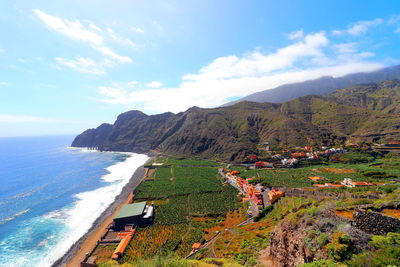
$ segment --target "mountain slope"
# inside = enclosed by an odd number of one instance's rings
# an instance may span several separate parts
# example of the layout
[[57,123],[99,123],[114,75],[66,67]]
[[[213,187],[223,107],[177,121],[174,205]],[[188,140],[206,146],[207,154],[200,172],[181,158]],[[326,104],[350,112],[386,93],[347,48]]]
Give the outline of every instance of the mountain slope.
[[322,77],[318,79],[297,83],[287,84],[274,88],[255,93],[235,101],[233,101],[223,105],[224,106],[232,105],[241,101],[266,102],[279,103],[284,102],[303,96],[311,94],[321,95],[332,92],[336,90],[358,84],[377,83],[381,82],[385,80],[398,79],[400,78],[400,66],[395,66],[389,67],[377,71],[365,73],[358,73],[347,75],[342,77],[334,78],[330,76]]
[[229,160],[239,160],[250,154],[257,152],[257,144],[267,141],[273,144],[287,147],[309,145],[330,145],[336,143],[342,143],[348,140],[365,140],[369,141],[386,140],[395,140],[400,138],[400,113],[398,97],[400,93],[400,80],[384,81],[380,84],[372,84],[339,90],[331,94],[324,96],[311,95],[299,98],[280,104],[269,103],[241,102],[232,106],[209,109],[194,107],[186,111],[177,114],[167,113],[149,116],[139,111],[130,111],[119,115],[113,126],[104,124],[95,129],[88,130],[76,137],[72,146],[83,147],[98,147],[103,150],[128,151],[142,153],[156,149],[170,154],[183,155],[197,155],[210,158],[219,158]]

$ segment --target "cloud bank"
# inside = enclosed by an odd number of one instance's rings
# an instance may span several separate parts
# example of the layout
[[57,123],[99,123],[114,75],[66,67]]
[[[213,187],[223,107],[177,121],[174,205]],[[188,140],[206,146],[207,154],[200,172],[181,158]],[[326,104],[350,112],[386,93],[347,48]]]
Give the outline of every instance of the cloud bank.
[[290,44],[270,53],[262,53],[258,49],[240,56],[232,55],[217,58],[202,68],[196,73],[184,75],[179,86],[175,87],[162,87],[162,84],[148,83],[138,89],[132,89],[128,85],[108,86],[102,86],[98,88],[101,97],[97,100],[105,103],[125,105],[129,108],[143,110],[149,113],[155,113],[168,111],[177,112],[183,111],[192,106],[209,107],[214,107],[225,103],[233,97],[243,96],[260,91],[273,88],[283,84],[303,81],[329,75],[337,77],[356,72],[366,72],[376,70],[383,67],[383,64],[367,60],[375,55],[367,51],[359,51],[357,42],[332,43],[327,32],[320,32],[305,34],[302,30],[287,35]]

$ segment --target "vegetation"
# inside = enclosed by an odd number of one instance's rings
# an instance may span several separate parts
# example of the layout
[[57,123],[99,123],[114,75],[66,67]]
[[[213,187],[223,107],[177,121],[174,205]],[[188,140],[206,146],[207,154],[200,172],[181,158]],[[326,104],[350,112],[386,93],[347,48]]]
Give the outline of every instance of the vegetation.
[[263,209],[260,211],[258,215],[254,217],[254,221],[256,222],[263,218],[264,217],[271,211],[273,210],[273,206],[271,205],[266,206],[264,209]]
[[[230,186],[222,184],[217,171],[218,163],[201,160],[190,160],[165,158],[157,161],[165,164],[157,169],[153,180],[144,180],[135,192],[135,201],[147,201],[155,204],[155,220],[153,225],[139,229],[134,239],[130,243],[121,262],[131,263],[144,257],[151,257],[155,255],[168,255],[172,253],[176,256],[185,257],[190,253],[192,245],[196,242],[204,242],[204,237],[206,230],[224,220],[226,214],[235,210],[240,207],[237,195],[237,190]],[[195,218],[207,218],[199,221]]]
[[350,258],[355,251],[355,249],[352,243],[352,241],[349,235],[341,232],[338,232],[333,234],[331,238],[331,242],[326,247],[328,254],[333,260],[341,262]]
[[[321,162],[317,165],[290,169],[260,170],[248,170],[244,167],[232,167],[231,169],[240,171],[242,177],[258,177],[255,181],[270,185],[285,186],[311,186],[314,182],[307,178],[313,176],[323,177],[323,182],[338,182],[346,178],[362,181],[386,182],[390,185],[354,188],[312,189],[334,192],[347,191],[358,197],[351,199],[340,199],[330,198],[317,200],[309,198],[293,197],[283,197],[272,206],[267,206],[254,218],[254,222],[246,225],[236,226],[246,220],[246,207],[238,201],[236,189],[223,183],[217,173],[218,166],[212,167],[201,160],[197,163],[191,160],[163,158],[164,166],[156,169],[154,179],[144,181],[136,190],[135,200],[154,202],[156,215],[154,224],[148,227],[140,228],[128,248],[121,262],[127,266],[233,266],[237,265],[252,266],[258,264],[260,251],[270,245],[272,232],[283,225],[289,225],[287,231],[297,230],[300,238],[316,261],[302,266],[325,266],[329,267],[356,266],[389,266],[399,262],[400,248],[399,234],[391,233],[386,236],[373,236],[369,242],[366,235],[356,236],[349,230],[349,226],[326,215],[329,210],[337,210],[340,217],[352,212],[357,205],[370,204],[378,210],[381,204],[399,201],[400,186],[390,181],[400,175],[400,157],[376,157],[372,162],[356,163],[343,163]],[[192,245],[196,242],[203,243],[207,240],[212,240],[209,245],[187,260],[182,258],[190,253]],[[379,194],[380,198],[366,198],[371,193]],[[218,258],[210,261],[209,256]]]
[[[396,140],[400,139],[400,133],[397,128],[400,124],[399,93],[400,83],[397,79],[374,85],[363,85],[339,90],[332,94],[322,96],[310,95],[294,99],[284,103],[265,103],[243,102],[231,106],[206,109],[194,107],[177,114],[167,113],[150,116],[138,111],[132,111],[119,115],[114,125],[103,125],[95,129],[90,129],[76,137],[72,145],[80,147],[98,147],[103,150],[114,151],[121,151],[144,152],[160,148],[162,152],[171,155],[182,155],[188,157],[197,157],[223,160],[228,161],[243,161],[249,155],[258,153],[258,143],[269,141],[272,146],[279,146],[286,149],[297,146],[312,145],[328,145],[343,144],[345,140],[357,140],[370,142]],[[346,162],[352,164],[362,162],[369,162],[371,158],[355,154],[350,158],[342,158]]]
[[400,233],[389,233],[385,236],[373,236],[369,244],[373,247],[372,251],[366,251],[358,255],[355,255],[351,261],[346,262],[348,266],[353,267],[358,267],[381,266],[397,266],[400,262]]
[[[319,164],[300,168],[272,169],[261,169],[249,170],[244,167],[238,166],[231,167],[232,170],[236,170],[240,172],[240,176],[246,178],[257,177],[256,181],[268,186],[306,187],[310,187],[315,183],[339,183],[345,178],[350,178],[354,181],[381,182],[390,182],[400,176],[400,158],[385,157],[376,159],[372,162],[364,163],[337,163],[319,162]],[[324,179],[317,182],[312,181],[307,177],[318,176]],[[338,189],[341,190],[350,190],[346,188],[347,189]],[[368,155],[368,153],[359,153]]]
[[143,258],[137,259],[129,263],[118,264],[117,262],[113,261],[109,261],[99,264],[99,267],[194,267],[192,266],[201,267],[240,267],[243,266],[230,259],[211,259],[207,258],[199,260],[186,259],[169,254],[165,256],[157,256],[150,258]]

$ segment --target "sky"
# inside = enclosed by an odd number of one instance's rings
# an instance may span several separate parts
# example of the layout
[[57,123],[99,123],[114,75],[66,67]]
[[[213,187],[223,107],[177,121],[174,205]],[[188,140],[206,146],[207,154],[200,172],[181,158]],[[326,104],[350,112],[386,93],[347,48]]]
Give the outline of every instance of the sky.
[[327,75],[338,77],[351,73],[372,71],[388,66],[400,64],[400,1],[394,0],[377,1],[367,0],[350,1],[334,0],[248,0],[161,0],[157,1],[121,0],[83,0],[53,1],[1,0],[0,8],[0,137],[71,134],[77,134],[88,128],[93,128],[104,122],[113,123],[120,113],[130,110],[140,110],[150,115],[170,111],[175,113],[183,111],[192,106],[211,108],[256,92],[273,88],[283,84],[303,81]]

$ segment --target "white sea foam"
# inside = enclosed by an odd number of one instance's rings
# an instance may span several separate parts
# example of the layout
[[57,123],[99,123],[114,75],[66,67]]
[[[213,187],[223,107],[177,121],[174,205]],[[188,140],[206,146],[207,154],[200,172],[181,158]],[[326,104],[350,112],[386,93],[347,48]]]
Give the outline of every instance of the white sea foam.
[[67,149],[75,150],[79,150],[81,152],[99,152],[99,150],[90,148],[88,147],[67,147]]
[[128,183],[134,171],[148,160],[148,156],[140,154],[130,153],[130,157],[125,160],[107,168],[110,173],[101,178],[105,181],[110,182],[110,184],[92,191],[84,192],[75,195],[76,201],[73,207],[60,212],[55,212],[47,215],[47,218],[61,219],[66,225],[67,229],[67,233],[59,241],[54,247],[50,248],[36,265],[41,267],[50,266],[56,260],[65,254],[70,247],[82,236],[88,231],[95,221],[100,215],[115,199],[117,195],[121,192],[123,187]]
[[0,225],[13,220],[18,217],[30,211],[30,209],[27,209],[20,211],[0,221]]

